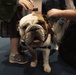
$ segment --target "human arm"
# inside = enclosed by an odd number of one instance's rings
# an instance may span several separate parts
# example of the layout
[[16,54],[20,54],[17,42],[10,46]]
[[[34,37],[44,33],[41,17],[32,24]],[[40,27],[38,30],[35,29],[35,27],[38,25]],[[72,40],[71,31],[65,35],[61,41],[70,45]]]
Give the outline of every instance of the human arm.
[[51,17],[61,17],[72,20],[76,20],[76,10],[69,9],[65,10],[56,9],[52,9],[47,12],[47,16],[48,18]]

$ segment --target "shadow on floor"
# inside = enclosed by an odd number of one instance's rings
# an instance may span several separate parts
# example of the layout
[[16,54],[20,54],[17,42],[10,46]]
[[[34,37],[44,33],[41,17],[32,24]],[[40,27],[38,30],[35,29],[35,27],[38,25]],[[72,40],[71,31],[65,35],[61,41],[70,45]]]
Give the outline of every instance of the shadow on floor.
[[[6,57],[7,59],[1,62],[3,64],[3,66],[5,66],[6,70],[4,69],[5,73],[2,74],[2,75],[5,75],[6,72],[8,72],[6,75],[10,74],[9,75],[13,75],[14,74],[14,75],[17,75],[17,74],[20,75],[21,74],[21,75],[76,75],[76,70],[69,66],[68,64],[67,64],[62,59],[59,58],[59,56],[57,55],[57,58],[56,59],[54,58],[55,60],[52,60],[54,55],[55,56],[55,54],[57,54],[58,52],[53,53],[50,57],[51,60],[50,60],[50,66],[51,66],[52,70],[50,73],[46,73],[43,71],[43,66],[42,65],[43,63],[42,61],[39,61],[39,62],[36,68],[32,68],[30,67],[30,60],[29,63],[23,65],[19,65],[19,64],[11,64],[11,63],[9,63],[8,58],[9,55],[8,54],[4,56],[4,59]],[[52,57],[52,59],[51,58]],[[0,67],[0,68],[2,68]],[[19,71],[17,72],[17,71]],[[40,59],[41,60],[41,59]],[[12,72],[13,72],[13,73]],[[11,74],[12,73],[12,74]],[[0,75],[1,75],[1,74]]]

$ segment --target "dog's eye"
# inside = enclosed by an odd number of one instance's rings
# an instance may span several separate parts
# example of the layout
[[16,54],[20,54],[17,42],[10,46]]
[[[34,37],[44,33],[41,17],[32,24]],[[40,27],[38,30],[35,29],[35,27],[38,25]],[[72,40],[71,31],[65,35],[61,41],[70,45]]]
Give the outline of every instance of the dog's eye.
[[22,29],[26,29],[30,24],[28,23],[22,27]]
[[44,24],[44,22],[40,20],[37,22],[37,24],[42,25]]
[[23,26],[22,29],[26,29],[27,27],[28,26]]
[[39,25],[40,25],[46,30],[45,22],[44,22],[40,20],[36,23]]

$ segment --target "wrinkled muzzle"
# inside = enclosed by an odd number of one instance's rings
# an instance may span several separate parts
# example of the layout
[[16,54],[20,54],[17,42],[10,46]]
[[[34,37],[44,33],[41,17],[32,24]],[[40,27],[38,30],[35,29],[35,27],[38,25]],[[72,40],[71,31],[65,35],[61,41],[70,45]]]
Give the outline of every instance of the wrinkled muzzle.
[[38,24],[33,24],[35,25],[30,25],[26,28],[25,32],[26,40],[25,38],[25,43],[30,44],[35,43],[36,44],[44,42],[45,38],[45,33],[43,27]]

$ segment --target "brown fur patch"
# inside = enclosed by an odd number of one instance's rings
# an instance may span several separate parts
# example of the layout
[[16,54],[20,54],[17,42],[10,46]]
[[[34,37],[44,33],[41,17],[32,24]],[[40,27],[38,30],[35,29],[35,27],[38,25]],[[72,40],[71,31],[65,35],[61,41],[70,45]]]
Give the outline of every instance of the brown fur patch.
[[38,17],[38,20],[40,20],[44,22],[45,24],[47,34],[48,32],[50,28],[50,27],[45,20],[42,14],[33,12],[32,15],[33,13],[33,15]]

